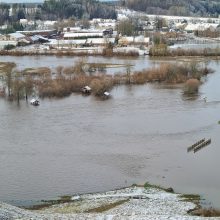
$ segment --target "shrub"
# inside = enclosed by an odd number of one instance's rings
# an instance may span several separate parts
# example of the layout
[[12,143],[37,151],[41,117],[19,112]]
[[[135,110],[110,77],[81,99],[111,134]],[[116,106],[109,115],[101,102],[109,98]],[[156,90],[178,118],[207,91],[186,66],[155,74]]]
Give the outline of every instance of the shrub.
[[4,50],[11,50],[15,48],[16,46],[9,44],[4,46]]
[[186,81],[184,91],[185,94],[195,94],[197,93],[199,88],[200,82],[198,79],[190,79]]
[[113,81],[111,79],[103,78],[105,79],[100,79],[96,78],[98,79],[93,79],[90,84],[90,86],[92,89],[93,93],[97,96],[102,96],[105,91],[107,91],[111,90],[113,85]]

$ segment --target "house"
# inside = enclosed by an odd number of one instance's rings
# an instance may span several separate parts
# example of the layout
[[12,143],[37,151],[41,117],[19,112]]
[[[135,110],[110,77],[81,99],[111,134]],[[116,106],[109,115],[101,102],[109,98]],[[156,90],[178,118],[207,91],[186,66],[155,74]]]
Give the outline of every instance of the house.
[[103,46],[110,43],[113,44],[115,43],[115,38],[89,38],[86,40],[87,44],[89,44],[91,46]]
[[20,19],[19,23],[23,26],[26,26],[28,24],[28,20],[26,19]]
[[103,35],[106,36],[112,36],[113,32],[113,29],[111,28],[107,29],[106,28],[103,32]]
[[45,43],[50,41],[48,39],[43,37],[44,36],[39,35],[35,35],[33,36],[27,37],[31,42],[32,43]]
[[44,37],[48,37],[52,35],[53,34],[57,34],[57,33],[56,29],[48,29],[50,30],[45,29],[44,30],[40,30],[26,31],[19,31],[15,32],[18,33],[28,36],[40,35]]
[[219,24],[213,23],[190,23],[185,27],[185,31],[190,32],[199,31],[203,31],[207,29],[211,29],[210,28],[213,30],[213,29],[217,29],[219,26]]
[[103,37],[103,33],[101,32],[77,32],[75,33],[67,32],[65,33],[64,34],[64,40],[79,39],[95,38],[101,38]]
[[82,88],[82,93],[85,94],[90,94],[91,92],[91,88],[88,86],[86,86]]
[[50,41],[47,45],[51,48],[69,48],[84,47],[82,46],[86,45],[86,39],[70,40],[64,40],[50,39]]
[[62,30],[65,32],[80,32],[82,30],[81,27],[66,27]]
[[7,41],[9,40],[2,40],[4,41],[0,40],[0,50],[4,49],[6,46],[10,45],[17,46],[18,42],[14,41],[9,41],[11,40]]
[[17,32],[15,33],[8,34],[9,39],[15,41],[19,42],[20,41],[24,39],[25,39],[26,36],[23,34]]
[[142,35],[135,37],[128,37],[124,36],[119,39],[118,44],[123,46],[134,45],[144,45],[148,46],[149,42],[150,42],[150,38],[149,37],[145,37]]
[[116,27],[116,20],[112,19],[104,19],[96,18],[90,21],[91,25],[94,25],[92,26],[97,27],[101,29],[108,29],[110,28],[115,29]]

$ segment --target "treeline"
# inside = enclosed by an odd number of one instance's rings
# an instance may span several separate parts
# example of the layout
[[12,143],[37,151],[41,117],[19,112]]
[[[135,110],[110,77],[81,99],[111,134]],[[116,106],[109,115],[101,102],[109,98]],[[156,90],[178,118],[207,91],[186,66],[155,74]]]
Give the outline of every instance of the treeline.
[[44,2],[44,3],[42,7],[42,13],[44,17],[45,15],[47,19],[51,17],[51,15],[55,19],[60,18],[58,19],[71,18],[79,18],[77,19],[86,18],[90,19],[95,18],[110,18],[115,19],[116,17],[116,12],[114,6],[109,5],[98,1],[96,0],[51,0]]
[[29,4],[31,3],[26,4],[22,4],[14,3],[15,4],[0,3],[0,25],[2,25],[6,23],[9,26],[13,26],[11,25],[17,24],[20,19],[25,19],[25,18],[29,19],[33,19],[38,18],[38,16],[41,12],[41,5],[35,4]]
[[218,47],[213,49],[212,48],[196,49],[184,49],[180,48],[174,49],[169,49],[166,44],[160,44],[152,47],[151,48],[149,52],[149,55],[153,57],[157,57],[166,56],[170,57],[185,56],[193,56],[212,57],[219,57],[220,55],[220,50]]
[[[82,51],[64,50],[60,50],[52,51],[54,50],[37,51],[31,50],[33,51],[12,50],[15,48],[11,45],[7,45],[7,49],[5,48],[4,50],[0,50],[0,56],[43,56],[54,55],[59,57],[60,56],[76,56],[80,57],[85,56],[95,56],[114,57],[138,57],[139,55],[140,54],[136,51],[126,51],[128,52],[120,51],[114,51],[113,48],[104,48],[103,51],[95,51],[92,53],[91,53],[87,51]],[[11,47],[10,49],[8,48]]]
[[204,0],[156,0],[121,0],[122,7],[123,6],[124,6],[134,10],[142,11],[146,12],[150,14],[160,14],[169,15],[188,16],[212,16],[217,17],[220,12],[220,2],[217,0],[208,0],[210,1]]
[[70,18],[78,19],[85,18],[89,19],[96,18],[109,18],[116,19],[116,13],[115,6],[110,4],[103,3],[96,0],[49,0],[41,4],[29,4],[31,3],[23,4],[14,4],[0,3],[0,25],[6,23],[15,22],[25,18],[30,19],[53,20],[65,19]]
[[212,38],[219,38],[220,36],[220,31],[213,30],[210,28],[209,28],[205,30],[198,30],[194,32],[195,36],[199,37]]

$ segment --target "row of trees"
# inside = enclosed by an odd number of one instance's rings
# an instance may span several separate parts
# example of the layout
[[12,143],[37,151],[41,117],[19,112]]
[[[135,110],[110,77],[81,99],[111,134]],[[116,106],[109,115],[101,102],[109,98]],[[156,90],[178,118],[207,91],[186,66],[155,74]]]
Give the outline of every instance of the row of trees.
[[5,23],[12,24],[10,23],[15,23],[21,19],[28,18],[32,18],[33,20],[37,16],[41,9],[40,10],[40,5],[32,4],[12,4],[0,3],[0,25],[4,24]]
[[202,37],[216,38],[220,37],[220,31],[216,30],[213,30],[210,28],[207,29],[202,31],[199,30],[195,31],[195,36]]
[[96,0],[48,0],[50,1],[45,1],[41,8],[43,10],[41,11],[43,19],[64,19],[72,17],[73,18],[86,18],[90,19],[95,18],[116,18],[116,12],[114,6],[109,5],[98,1]]
[[24,72],[15,71],[15,69],[16,65],[13,63],[8,63],[2,67],[1,70],[5,84],[5,86],[7,89],[7,95],[10,100],[16,100],[19,102],[21,98],[26,98],[24,99],[28,100],[28,97],[33,94],[34,88],[34,82],[31,75],[28,75],[24,74]]
[[13,23],[25,18],[29,19],[56,20],[60,20],[70,18],[80,19],[83,18],[91,19],[94,18],[116,18],[116,11],[114,6],[94,0],[49,0],[39,5],[35,4],[12,4],[0,3],[0,25],[4,24],[5,22],[9,23]]

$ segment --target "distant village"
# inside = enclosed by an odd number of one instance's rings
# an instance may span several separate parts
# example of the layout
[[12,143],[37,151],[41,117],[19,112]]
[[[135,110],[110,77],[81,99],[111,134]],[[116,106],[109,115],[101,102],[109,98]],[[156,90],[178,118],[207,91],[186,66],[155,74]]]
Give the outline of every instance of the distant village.
[[[95,18],[91,20],[78,20],[74,21],[66,20],[61,21],[20,19],[19,23],[23,28],[23,30],[7,34],[0,34],[0,50],[27,51],[60,51],[58,50],[66,51],[83,52],[93,53],[102,52],[104,48],[113,48],[114,51],[121,52],[135,51],[140,55],[144,55],[148,54],[149,48],[156,43],[155,38],[159,36],[167,45],[171,45],[181,43],[211,41],[218,42],[220,39],[220,18],[204,18],[169,16],[157,16],[133,11],[126,9],[119,8],[117,11],[117,19],[103,19]],[[0,27],[0,32],[8,28],[6,23]],[[28,8],[28,10],[38,10],[35,8]]]

